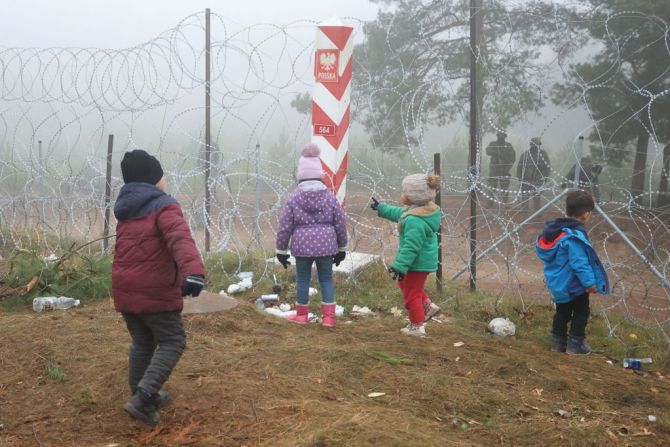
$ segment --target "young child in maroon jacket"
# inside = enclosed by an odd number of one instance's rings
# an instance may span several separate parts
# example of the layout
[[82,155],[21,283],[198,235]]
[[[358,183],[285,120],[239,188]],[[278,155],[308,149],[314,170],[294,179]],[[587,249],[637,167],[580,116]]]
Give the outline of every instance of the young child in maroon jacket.
[[170,397],[162,388],[185,349],[186,339],[181,316],[184,295],[198,296],[204,285],[204,266],[180,207],[176,200],[164,192],[165,186],[162,167],[156,158],[141,149],[125,153],[120,166],[125,184],[120,191],[114,210],[118,222],[112,274],[112,290],[116,310],[122,314],[132,339],[129,355],[129,385],[133,395],[123,408],[133,417],[151,426],[158,425],[160,418],[157,410],[165,404]]

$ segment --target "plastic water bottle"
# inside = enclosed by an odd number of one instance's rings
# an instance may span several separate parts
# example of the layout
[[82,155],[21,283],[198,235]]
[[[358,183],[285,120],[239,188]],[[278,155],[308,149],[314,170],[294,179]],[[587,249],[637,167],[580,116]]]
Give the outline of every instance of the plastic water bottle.
[[646,357],[648,358],[623,358],[623,367],[627,369],[640,370],[642,364],[652,364],[652,358]]
[[57,309],[66,309],[80,305],[80,301],[70,297],[64,297],[38,297],[33,300],[33,311],[40,313],[46,311]]
[[278,295],[276,294],[265,294],[260,297],[263,302],[274,302],[278,301]]

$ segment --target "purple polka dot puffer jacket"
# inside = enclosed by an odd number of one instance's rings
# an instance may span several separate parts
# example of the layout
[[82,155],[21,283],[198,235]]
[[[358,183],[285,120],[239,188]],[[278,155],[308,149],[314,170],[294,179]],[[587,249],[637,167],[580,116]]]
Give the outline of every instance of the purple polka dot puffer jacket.
[[277,254],[286,254],[290,244],[291,255],[298,257],[316,257],[333,256],[340,251],[346,251],[347,239],[346,219],[344,210],[331,191],[327,189],[313,190],[306,190],[299,187],[290,194],[285,205],[280,219],[276,245]]

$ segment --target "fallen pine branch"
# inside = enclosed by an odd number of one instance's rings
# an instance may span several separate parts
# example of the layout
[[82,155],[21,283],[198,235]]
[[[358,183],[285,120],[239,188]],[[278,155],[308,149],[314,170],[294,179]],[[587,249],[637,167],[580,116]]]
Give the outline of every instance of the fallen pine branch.
[[112,234],[114,235],[104,236],[96,239],[85,243],[77,247],[76,248],[74,242],[69,250],[59,258],[57,260],[55,266],[58,267],[66,260],[73,255],[82,249],[97,242],[115,237],[116,237],[116,234]]
[[17,295],[21,296],[26,294],[30,292],[37,284],[39,280],[38,276],[33,276],[30,282],[24,286],[19,287],[15,288],[6,288],[0,291],[0,300],[1,300],[10,296]]

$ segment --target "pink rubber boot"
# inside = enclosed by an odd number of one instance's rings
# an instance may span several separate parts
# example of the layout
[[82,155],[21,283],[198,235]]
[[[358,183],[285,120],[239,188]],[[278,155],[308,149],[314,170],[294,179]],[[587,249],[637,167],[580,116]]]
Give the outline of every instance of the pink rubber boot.
[[335,327],[336,325],[335,310],[336,306],[335,302],[331,304],[321,304],[322,312],[322,325],[325,327]]
[[296,305],[296,315],[288,316],[288,320],[294,323],[302,325],[308,325],[308,321],[309,305]]

